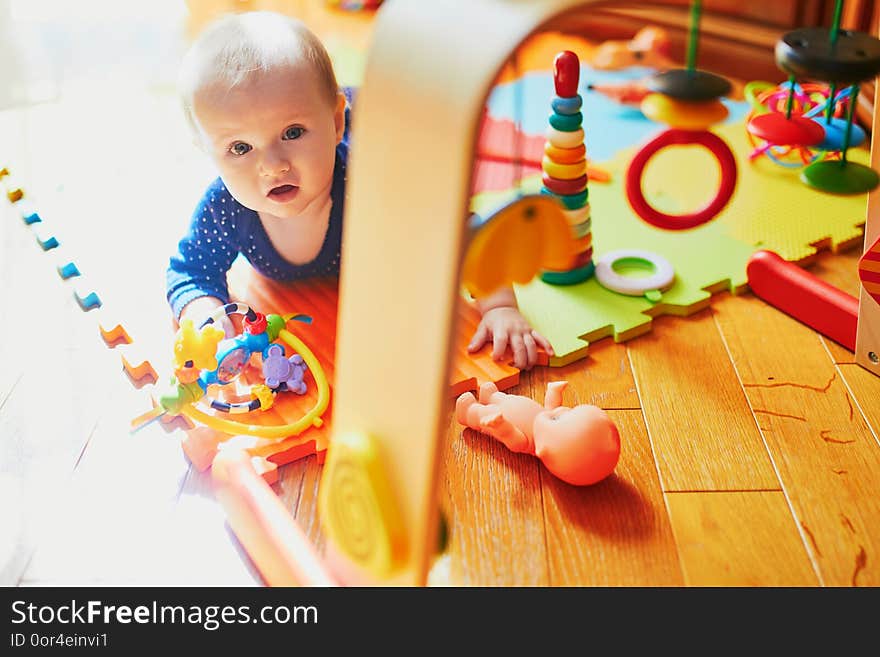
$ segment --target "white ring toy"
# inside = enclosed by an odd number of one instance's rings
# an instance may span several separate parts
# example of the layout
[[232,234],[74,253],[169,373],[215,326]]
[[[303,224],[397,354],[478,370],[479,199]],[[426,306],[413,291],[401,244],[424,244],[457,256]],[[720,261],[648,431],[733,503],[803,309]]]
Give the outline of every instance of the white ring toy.
[[[650,291],[667,289],[674,282],[675,272],[670,262],[659,255],[645,251],[632,249],[624,249],[604,254],[596,263],[595,274],[600,284],[611,291],[630,296],[641,296]],[[626,259],[641,260],[653,266],[654,273],[647,277],[631,277],[620,274],[614,270],[614,265],[618,262]]]

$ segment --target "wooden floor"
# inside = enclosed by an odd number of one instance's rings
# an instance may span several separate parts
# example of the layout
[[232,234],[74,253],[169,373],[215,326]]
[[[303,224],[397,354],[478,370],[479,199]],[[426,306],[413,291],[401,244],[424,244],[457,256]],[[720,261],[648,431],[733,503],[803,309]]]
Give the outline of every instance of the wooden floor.
[[[450,529],[449,545],[431,573],[431,584],[518,586],[878,586],[880,575],[880,380],[854,363],[854,355],[749,295],[714,297],[712,307],[687,318],[659,317],[650,333],[620,345],[607,340],[591,345],[589,358],[563,368],[541,368],[525,376],[515,392],[541,398],[547,380],[568,379],[565,403],[593,403],[609,410],[621,430],[622,454],[615,476],[590,488],[574,488],[556,480],[533,458],[510,453],[498,443],[449,423],[442,501]],[[88,584],[254,585],[260,578],[229,530],[212,492],[210,477],[188,466],[176,437],[155,424],[130,436],[127,422],[148,408],[148,400],[121,374],[118,355],[98,338],[93,315],[82,312],[72,297],[74,283],[61,281],[54,270],[68,244],[76,244],[86,215],[109,245],[98,286],[155,334],[136,334],[134,346],[154,358],[170,335],[162,295],[162,262],[144,263],[143,254],[164,252],[194,199],[170,186],[191,173],[196,161],[162,162],[153,136],[122,169],[80,172],[65,148],[56,152],[67,168],[62,175],[41,137],[48,117],[62,139],[72,105],[0,112],[0,160],[8,156],[35,199],[54,199],[54,224],[65,239],[57,253],[42,252],[10,204],[0,201],[0,285],[7,310],[0,337],[0,585]],[[315,505],[321,468],[313,456],[283,468],[275,491],[322,549]],[[811,269],[824,279],[855,295],[858,253],[822,254]],[[152,180],[158,188],[135,204],[114,189],[131,179]],[[96,182],[89,194],[81,186],[89,176]]]

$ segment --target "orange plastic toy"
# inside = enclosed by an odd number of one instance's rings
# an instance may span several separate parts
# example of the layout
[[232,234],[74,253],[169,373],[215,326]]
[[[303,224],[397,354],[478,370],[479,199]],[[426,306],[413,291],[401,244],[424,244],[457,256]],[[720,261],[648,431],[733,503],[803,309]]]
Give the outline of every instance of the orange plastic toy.
[[488,382],[480,386],[478,399],[470,392],[458,396],[455,409],[456,419],[460,424],[489,435],[504,443],[512,451],[536,455],[555,476],[573,485],[589,485],[599,482],[614,471],[620,457],[620,438],[616,426],[602,409],[592,405],[579,405],[572,408],[562,405],[562,393],[568,383],[564,381],[548,383],[543,406],[527,397],[500,392],[494,384]]
[[598,46],[589,62],[594,69],[603,70],[617,70],[633,66],[644,66],[661,70],[672,67],[674,63],[671,58],[672,42],[667,32],[659,27],[647,26],[638,31],[630,41],[618,40],[606,41]]

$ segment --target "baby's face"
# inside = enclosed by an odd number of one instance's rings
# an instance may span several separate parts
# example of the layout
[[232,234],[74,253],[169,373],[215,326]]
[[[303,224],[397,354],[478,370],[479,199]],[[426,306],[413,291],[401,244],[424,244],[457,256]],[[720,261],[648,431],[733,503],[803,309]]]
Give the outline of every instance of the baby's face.
[[208,87],[197,92],[193,100],[193,109],[203,142],[217,165],[225,185],[236,200],[246,207],[271,217],[291,218],[320,209],[328,200],[332,186],[336,146],[342,138],[344,130],[344,98],[340,93],[335,106],[329,102],[316,73],[307,62],[299,62],[261,75],[230,91]]

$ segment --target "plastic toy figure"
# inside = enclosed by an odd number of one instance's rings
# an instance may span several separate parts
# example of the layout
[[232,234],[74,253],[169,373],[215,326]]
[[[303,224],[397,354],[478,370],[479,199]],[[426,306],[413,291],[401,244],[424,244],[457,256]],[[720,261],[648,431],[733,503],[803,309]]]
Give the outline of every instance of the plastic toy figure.
[[618,70],[634,66],[642,66],[662,70],[672,67],[674,63],[671,57],[671,40],[667,32],[661,28],[650,26],[640,29],[630,41],[620,40],[609,40],[599,45],[596,49],[588,63],[596,70]]
[[277,344],[272,344],[266,350],[262,366],[262,372],[267,386],[274,390],[288,390],[301,395],[306,393],[307,387],[303,379],[304,374],[307,368],[301,355],[295,354],[288,358],[284,354],[284,348]]
[[620,453],[620,439],[616,426],[603,410],[593,405],[579,405],[572,408],[562,405],[562,393],[568,382],[561,381],[548,383],[543,406],[527,397],[500,392],[494,383],[485,383],[480,386],[478,399],[470,392],[460,395],[456,402],[455,412],[458,423],[501,440],[511,451],[536,455],[555,476],[573,485],[589,485],[600,481],[612,473],[618,462]]

